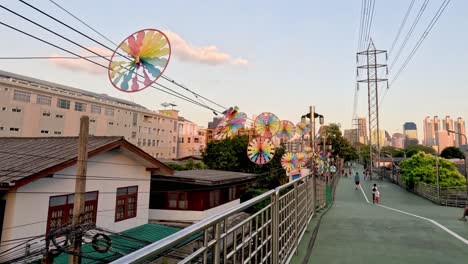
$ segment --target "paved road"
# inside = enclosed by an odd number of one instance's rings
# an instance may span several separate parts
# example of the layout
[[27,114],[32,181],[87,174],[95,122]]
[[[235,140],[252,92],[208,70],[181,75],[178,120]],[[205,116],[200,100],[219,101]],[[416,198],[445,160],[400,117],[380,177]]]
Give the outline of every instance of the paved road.
[[[408,192],[393,184],[380,181],[375,181],[379,187],[382,205],[413,214],[410,215],[372,204],[371,197],[371,187],[374,181],[367,181],[361,183],[370,203],[367,202],[362,191],[354,189],[353,177],[341,178],[337,187],[335,203],[328,213],[324,216],[308,263],[376,263],[380,264],[393,263],[468,263],[468,223],[456,220],[461,216],[462,210],[458,208],[441,207]],[[362,167],[355,168],[362,176]],[[460,239],[455,238],[458,234]],[[454,233],[449,234],[447,230]],[[437,223],[427,221],[432,220]]]

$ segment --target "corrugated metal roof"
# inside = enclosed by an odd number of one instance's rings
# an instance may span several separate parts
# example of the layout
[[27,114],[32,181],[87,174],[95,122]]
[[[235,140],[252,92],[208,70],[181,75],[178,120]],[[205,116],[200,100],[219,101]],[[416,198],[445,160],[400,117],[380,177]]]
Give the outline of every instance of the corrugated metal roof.
[[[0,184],[7,185],[13,185],[15,181],[35,174],[52,167],[77,158],[78,148],[78,137],[56,137],[34,138],[5,137],[0,139]],[[110,136],[89,136],[88,151],[90,152],[122,139],[122,137]]]
[[[145,224],[119,233],[126,236],[113,235],[109,236],[112,242],[112,249],[105,253],[101,253],[94,251],[91,244],[85,244],[82,248],[82,252],[87,252],[87,256],[95,259],[99,259],[105,262],[109,262],[121,257],[123,255],[115,253],[117,252],[125,254],[128,254],[151,243],[156,242],[181,230],[180,228],[170,227],[157,224]],[[68,263],[68,254],[63,253],[55,258],[53,262],[55,264],[62,264]],[[82,258],[82,263],[95,263],[95,260],[88,258]],[[184,243],[185,244],[198,237],[200,235],[195,235]],[[148,242],[149,243],[140,242],[127,237],[137,238],[136,239]]]

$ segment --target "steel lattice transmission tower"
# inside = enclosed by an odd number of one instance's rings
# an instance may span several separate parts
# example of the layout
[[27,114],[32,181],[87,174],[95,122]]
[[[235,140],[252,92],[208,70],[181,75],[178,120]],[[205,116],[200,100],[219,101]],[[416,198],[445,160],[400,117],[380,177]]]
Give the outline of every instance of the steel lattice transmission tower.
[[[371,38],[367,50],[357,53],[357,64],[358,88],[361,83],[366,83],[368,90],[368,122],[369,136],[370,158],[369,170],[372,176],[372,169],[374,164],[380,167],[380,139],[379,116],[379,89],[383,81],[386,85],[387,90],[388,88],[388,79],[386,78],[388,74],[388,69],[387,64],[380,64],[377,62],[383,60],[387,61],[387,50],[377,50]],[[373,162],[373,146],[375,146],[377,153],[375,162]],[[365,77],[364,79],[359,79],[360,73],[363,72]],[[361,57],[364,57],[364,64],[359,63]]]

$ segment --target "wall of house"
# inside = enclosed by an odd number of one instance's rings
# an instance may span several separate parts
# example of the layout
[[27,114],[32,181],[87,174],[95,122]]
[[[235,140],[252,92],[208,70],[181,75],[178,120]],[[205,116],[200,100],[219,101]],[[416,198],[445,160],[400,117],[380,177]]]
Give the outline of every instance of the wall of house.
[[[150,180],[150,172],[139,162],[129,157],[120,150],[113,150],[89,159],[87,173],[86,191],[99,191],[96,222],[97,226],[109,229],[118,232],[148,223]],[[49,202],[49,196],[74,193],[75,189],[75,177],[70,175],[76,175],[76,166],[72,166],[56,173],[52,178],[42,178],[21,187],[14,193],[7,194],[6,212],[3,227],[2,241],[45,234],[46,232]],[[137,217],[115,222],[116,190],[120,187],[134,186],[138,184]],[[112,177],[112,179],[98,180],[92,176]],[[1,251],[6,247],[0,246]]]
[[152,209],[149,210],[149,217],[150,221],[153,220],[157,221],[161,220],[163,221],[186,222],[197,222],[201,220],[209,217],[236,206],[240,204],[240,198],[232,201],[210,209],[203,211],[176,210]]

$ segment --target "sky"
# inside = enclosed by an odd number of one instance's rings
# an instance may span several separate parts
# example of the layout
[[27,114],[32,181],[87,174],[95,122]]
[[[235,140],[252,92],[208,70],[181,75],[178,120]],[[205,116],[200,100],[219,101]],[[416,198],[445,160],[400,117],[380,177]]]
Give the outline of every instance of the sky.
[[[340,123],[342,128],[351,128],[356,80],[356,57],[361,9],[361,0],[323,1],[221,1],[217,0],[195,1],[160,1],[88,0],[74,1],[54,0],[59,4],[115,42],[119,42],[140,29],[153,28],[166,32],[172,44],[172,57],[165,72],[167,76],[223,106],[237,106],[250,117],[263,112],[272,112],[280,118],[298,122],[301,115],[307,113],[310,105],[315,105],[316,111],[325,116],[326,123]],[[381,105],[380,126],[390,133],[401,132],[403,123],[408,121],[417,123],[420,139],[422,135],[422,121],[425,116],[447,116],[468,118],[468,73],[468,36],[464,33],[468,27],[468,1],[451,1],[449,5],[406,68],[389,89]],[[214,116],[211,111],[150,88],[140,92],[129,94],[118,91],[109,82],[106,72],[85,61],[55,60],[0,60],[0,69],[24,75],[130,100],[151,109],[161,109],[164,102],[175,103],[182,116],[204,127]],[[378,49],[389,51],[411,0],[396,0],[390,1],[376,0],[371,36]],[[0,25],[0,57],[25,56],[59,56],[68,54]],[[18,1],[2,0],[3,5],[101,54],[109,55],[109,51],[49,19]],[[91,54],[1,9],[0,21],[19,28],[82,55]],[[390,81],[444,0],[430,0],[407,45],[389,73]],[[107,45],[115,47],[110,43],[46,0],[33,1],[25,0],[33,5]],[[393,53],[389,54],[388,64],[392,65],[393,58],[424,0],[416,0],[405,27]],[[358,95],[358,116],[367,116],[367,89],[362,85]],[[183,90],[161,79],[159,83],[164,84],[179,92]],[[105,63],[101,58],[94,60]]]

